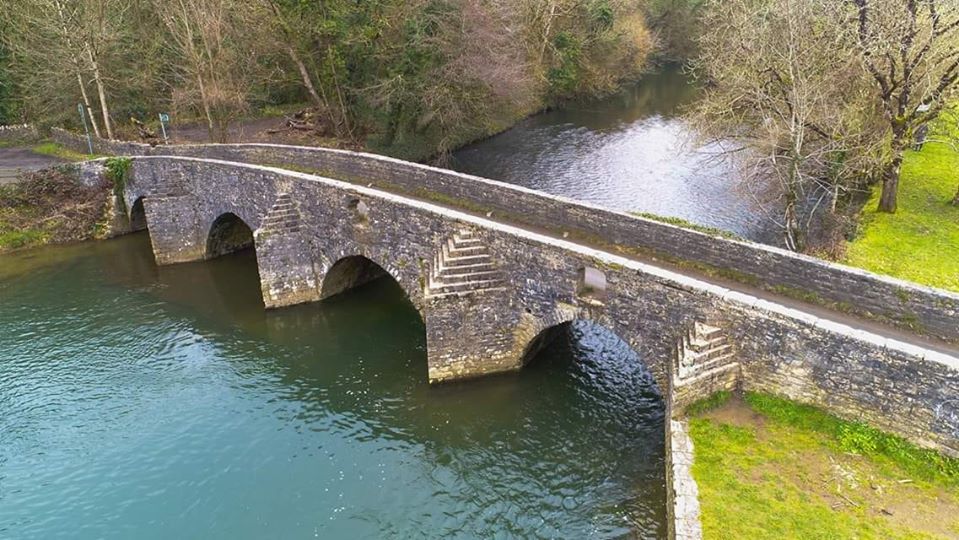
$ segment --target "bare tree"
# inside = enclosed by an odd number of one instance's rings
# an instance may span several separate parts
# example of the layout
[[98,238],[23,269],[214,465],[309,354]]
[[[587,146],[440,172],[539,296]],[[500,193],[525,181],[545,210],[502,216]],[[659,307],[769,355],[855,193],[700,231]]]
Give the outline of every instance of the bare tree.
[[68,102],[75,103],[72,91],[68,94],[64,85],[59,81],[63,73],[70,73],[76,83],[79,94],[95,133],[100,136],[100,123],[96,118],[87,87],[87,78],[91,76],[89,57],[87,53],[86,1],[67,2],[63,0],[36,0],[38,1],[12,4],[0,13],[5,20],[7,29],[1,37],[16,60],[14,67],[19,77],[33,91],[23,98],[30,104],[44,108],[62,107],[62,95],[69,95]]
[[850,34],[850,41],[856,44],[862,62],[878,89],[878,97],[888,123],[891,154],[885,167],[879,210],[892,213],[897,210],[899,184],[904,153],[918,128],[934,119],[955,96],[959,87],[959,5],[953,0],[846,0],[847,11],[836,14]]
[[61,42],[66,46],[69,57],[73,65],[85,110],[89,116],[89,120],[96,136],[101,138],[101,133],[90,102],[83,76],[84,68],[82,58],[78,52],[79,48],[75,42],[75,38],[79,24],[77,22],[77,9],[75,4],[69,14],[61,0],[54,0],[52,5],[56,10],[57,20],[62,31],[60,36]]
[[[173,87],[174,103],[198,108],[205,119],[211,140],[225,141],[229,122],[247,108],[251,89],[258,82],[257,49],[254,44],[264,42],[258,39],[259,27],[253,22],[261,14],[234,0],[156,0],[156,6],[169,32],[172,56],[179,59],[174,67],[179,78]],[[244,15],[251,18],[248,22],[240,18]]]
[[826,23],[821,6],[812,0],[708,0],[704,14],[704,26],[708,30],[700,42],[701,55],[694,65],[696,73],[711,84],[690,116],[706,142],[714,142],[722,149],[719,158],[733,160],[741,171],[744,188],[754,195],[771,220],[783,231],[784,244],[791,250],[807,250],[807,234],[818,211],[835,212],[838,200],[855,187],[856,171],[867,167],[865,161],[875,154],[872,141],[863,136],[869,116],[862,114],[864,103],[850,102],[863,93],[855,56],[843,53],[840,33]]
[[272,20],[281,33],[282,46],[296,67],[304,87],[317,107],[324,109],[328,109],[328,102],[325,96],[321,96],[313,82],[313,77],[298,49],[300,39],[297,30],[297,25],[289,20],[288,10],[297,13],[277,0],[262,0],[268,9],[268,13],[272,15]]
[[[128,7],[126,0],[81,0],[79,34],[81,47],[97,90],[103,123],[108,138],[114,139],[113,123],[110,114],[103,63],[103,59],[116,44],[120,33],[127,23],[125,17]],[[54,0],[59,4],[62,0]]]

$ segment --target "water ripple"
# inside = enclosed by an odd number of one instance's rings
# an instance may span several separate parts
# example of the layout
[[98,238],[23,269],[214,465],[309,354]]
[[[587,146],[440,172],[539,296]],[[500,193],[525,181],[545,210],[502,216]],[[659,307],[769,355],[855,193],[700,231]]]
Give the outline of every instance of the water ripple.
[[56,263],[0,258],[0,330],[0,538],[131,538],[393,537],[656,538],[664,534],[663,404],[639,358],[614,336],[594,327],[575,325],[520,375],[437,388],[426,385],[424,328],[415,311],[390,283],[377,283],[342,301],[263,314],[252,259],[239,257],[157,272],[149,263],[149,247],[143,236],[92,246]]

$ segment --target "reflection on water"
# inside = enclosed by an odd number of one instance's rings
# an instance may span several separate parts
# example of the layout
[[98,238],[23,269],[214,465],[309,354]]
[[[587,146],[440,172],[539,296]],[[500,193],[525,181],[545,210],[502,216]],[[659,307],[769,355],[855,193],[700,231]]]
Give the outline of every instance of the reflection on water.
[[545,350],[520,374],[434,388],[427,386],[424,327],[397,285],[383,280],[327,303],[264,312],[252,252],[198,264],[156,268],[145,235],[110,242],[0,257],[0,538],[296,538],[471,537],[656,538],[664,536],[663,403],[639,358],[611,333],[579,324]]
[[696,99],[699,91],[679,68],[673,67],[647,77],[638,85],[619,95],[600,101],[571,106],[531,117],[505,133],[455,152],[452,167],[459,171],[499,180],[628,212],[643,212],[682,218],[702,225],[724,229],[755,240],[771,241],[769,227],[752,198],[740,190],[735,173],[729,165],[713,159],[717,149],[713,147],[697,148],[692,144],[688,126],[678,115],[681,108]]

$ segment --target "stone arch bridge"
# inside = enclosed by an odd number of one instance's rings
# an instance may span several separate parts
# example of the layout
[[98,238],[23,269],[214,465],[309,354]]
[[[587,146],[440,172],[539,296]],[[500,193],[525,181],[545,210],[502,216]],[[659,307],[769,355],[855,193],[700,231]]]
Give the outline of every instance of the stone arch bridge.
[[171,264],[202,260],[254,246],[264,303],[268,309],[318,301],[387,274],[398,282],[421,315],[426,329],[429,380],[433,383],[519,370],[557,326],[584,318],[611,329],[642,355],[670,406],[676,409],[718,390],[738,388],[770,392],[821,405],[841,415],[866,421],[930,447],[959,454],[957,411],[948,408],[959,393],[959,359],[948,347],[912,342],[890,329],[857,326],[838,312],[807,311],[641,259],[624,252],[556,230],[523,226],[490,212],[472,211],[363,184],[264,166],[190,157],[143,156],[134,158],[123,195],[128,229],[148,229],[157,264]]

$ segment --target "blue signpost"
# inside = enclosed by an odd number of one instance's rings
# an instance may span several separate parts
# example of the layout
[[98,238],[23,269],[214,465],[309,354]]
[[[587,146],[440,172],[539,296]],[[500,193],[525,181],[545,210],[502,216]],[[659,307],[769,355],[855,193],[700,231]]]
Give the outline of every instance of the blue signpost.
[[90,156],[94,154],[92,138],[86,119],[86,110],[83,104],[81,103],[77,106],[81,119],[87,138],[89,152]]

